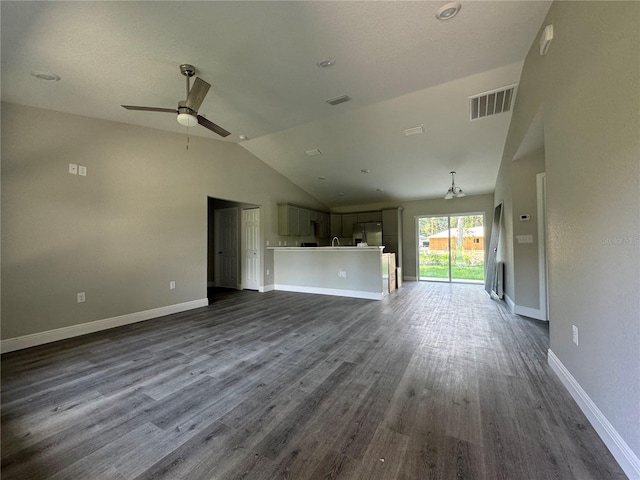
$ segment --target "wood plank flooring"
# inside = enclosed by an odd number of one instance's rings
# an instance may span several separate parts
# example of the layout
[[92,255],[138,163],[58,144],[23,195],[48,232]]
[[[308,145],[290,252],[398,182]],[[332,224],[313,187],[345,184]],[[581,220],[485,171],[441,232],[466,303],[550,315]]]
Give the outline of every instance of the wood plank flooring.
[[280,292],[241,292],[221,296],[208,307],[12,353],[2,356],[1,479],[98,479],[102,480],[183,479],[195,480],[330,479],[394,480],[423,479],[527,479],[598,480],[626,478],[579,409],[547,366],[548,325],[510,314],[501,304],[487,298],[481,286],[412,282],[380,301]]

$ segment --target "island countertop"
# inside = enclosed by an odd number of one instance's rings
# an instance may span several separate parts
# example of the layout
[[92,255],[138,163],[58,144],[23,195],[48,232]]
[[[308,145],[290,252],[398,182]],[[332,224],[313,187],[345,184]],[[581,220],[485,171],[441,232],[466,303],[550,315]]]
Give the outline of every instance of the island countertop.
[[351,251],[355,250],[360,251],[381,251],[386,247],[382,246],[367,246],[363,247],[355,246],[330,246],[312,247],[290,246],[271,246],[267,249],[276,250],[289,250],[298,251],[302,250],[317,251],[329,251],[342,250]]
[[281,246],[267,248],[274,251],[274,288],[278,290],[380,300],[384,295],[384,274],[388,275],[388,267],[384,273],[383,246],[360,246],[309,247]]

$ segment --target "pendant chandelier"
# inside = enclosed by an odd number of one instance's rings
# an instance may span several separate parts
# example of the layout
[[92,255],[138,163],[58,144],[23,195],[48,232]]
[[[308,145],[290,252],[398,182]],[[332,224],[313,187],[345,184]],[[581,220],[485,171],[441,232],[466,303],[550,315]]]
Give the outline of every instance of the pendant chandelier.
[[464,192],[463,192],[461,188],[455,185],[454,176],[456,173],[455,171],[451,171],[450,173],[452,177],[451,184],[451,186],[444,197],[444,199],[448,200],[454,198],[462,197],[466,196]]

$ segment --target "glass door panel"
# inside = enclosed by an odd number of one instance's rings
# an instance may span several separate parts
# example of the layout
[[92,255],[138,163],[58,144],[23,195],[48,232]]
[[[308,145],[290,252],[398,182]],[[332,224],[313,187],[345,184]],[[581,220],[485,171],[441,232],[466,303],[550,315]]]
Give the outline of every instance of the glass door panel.
[[450,223],[451,249],[450,253],[451,263],[451,280],[459,282],[468,282],[479,283],[484,282],[484,234],[483,215],[461,215],[450,217]]
[[448,216],[442,216],[438,217],[422,217],[418,218],[419,243],[418,242],[419,271],[418,280],[440,281],[450,281],[449,261],[450,257],[449,252],[449,241],[448,228],[449,220]]
[[482,283],[484,279],[484,217],[481,213],[474,215],[418,217],[418,280],[456,282]]

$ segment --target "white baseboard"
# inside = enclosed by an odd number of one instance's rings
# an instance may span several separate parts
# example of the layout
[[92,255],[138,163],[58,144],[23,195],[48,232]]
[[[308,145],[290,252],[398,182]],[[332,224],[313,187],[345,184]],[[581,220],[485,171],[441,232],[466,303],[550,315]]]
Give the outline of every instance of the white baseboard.
[[275,290],[275,286],[272,284],[268,285],[261,286],[259,289],[259,292],[263,292],[262,293],[271,291]]
[[515,304],[513,300],[505,293],[504,294],[504,299],[508,307],[512,313],[515,313]]
[[0,341],[0,352],[5,353],[61,340],[138,322],[185,311],[209,305],[208,304],[208,299],[203,299],[182,303],[124,315],[51,330],[8,339]]
[[537,309],[515,305],[514,308],[514,313],[520,315],[540,320],[546,321],[548,320],[540,309]]
[[511,313],[528,317],[540,320],[547,321],[542,311],[538,309],[516,305],[514,301],[505,293],[504,295],[504,299]]
[[588,395],[551,349],[548,349],[548,364],[567,389],[621,467],[629,478],[631,480],[640,480],[640,459],[631,449]]
[[382,292],[379,293],[363,291],[347,290],[336,289],[317,287],[309,287],[293,285],[275,284],[275,290],[303,293],[307,293],[328,295],[376,300],[380,300],[384,297]]

